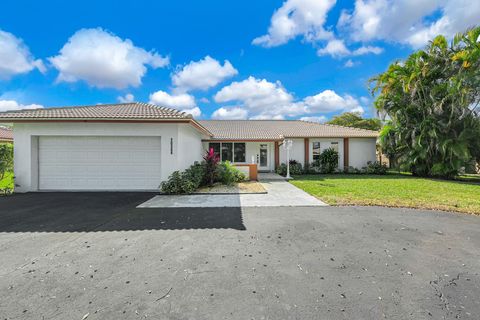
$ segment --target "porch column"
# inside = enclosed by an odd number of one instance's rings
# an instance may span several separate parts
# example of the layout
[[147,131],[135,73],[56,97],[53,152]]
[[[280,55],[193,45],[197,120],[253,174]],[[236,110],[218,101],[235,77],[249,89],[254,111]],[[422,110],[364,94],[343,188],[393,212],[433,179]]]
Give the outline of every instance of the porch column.
[[343,144],[344,158],[344,170],[348,170],[349,164],[349,138],[344,138]]
[[279,166],[280,161],[279,148],[279,142],[277,141],[275,141],[274,146],[274,154],[275,168],[276,170]]
[[307,166],[309,162],[309,156],[310,152],[309,147],[309,138],[304,138],[304,166]]

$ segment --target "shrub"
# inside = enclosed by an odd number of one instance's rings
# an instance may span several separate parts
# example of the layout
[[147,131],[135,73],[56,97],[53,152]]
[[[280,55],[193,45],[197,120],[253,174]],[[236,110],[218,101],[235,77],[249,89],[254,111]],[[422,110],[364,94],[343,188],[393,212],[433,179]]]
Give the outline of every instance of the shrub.
[[0,144],[0,181],[4,178],[6,173],[13,170],[13,146],[10,144]]
[[349,166],[345,171],[345,173],[354,174],[361,174],[365,172],[361,169],[359,169],[355,167]]
[[367,174],[371,174],[384,175],[386,174],[388,169],[386,165],[383,164],[378,161],[374,161],[374,162],[369,161],[368,163],[367,161],[367,166],[362,170]]
[[[291,160],[289,161],[290,167],[290,174],[293,175],[300,175],[304,173],[302,168],[302,164],[295,160]],[[284,163],[283,163],[277,167],[276,172],[276,173],[280,175],[285,176],[287,175],[287,165]]]
[[205,173],[204,177],[206,185],[212,186],[214,183],[217,177],[217,169],[220,159],[219,155],[214,152],[213,148],[210,148],[206,153],[203,158],[205,162]]
[[205,180],[206,164],[195,163],[194,165],[182,172],[178,171],[173,172],[169,177],[168,180],[161,183],[160,188],[163,193],[170,194],[181,194],[192,193],[197,189],[203,184]]
[[179,194],[190,193],[195,190],[194,184],[191,180],[187,178],[185,172],[175,171],[169,176],[168,180],[161,183],[160,188],[163,193],[170,194]]
[[339,156],[337,151],[332,148],[328,148],[323,151],[320,155],[318,160],[313,163],[311,168],[311,172],[316,173],[330,174],[336,172],[338,168],[338,164]]
[[186,177],[191,179],[191,180],[197,188],[205,184],[206,165],[205,163],[201,163],[195,162],[191,167],[185,170]]
[[339,157],[338,152],[336,151],[332,148],[328,148],[323,151],[320,155],[320,159],[319,160],[321,169],[323,173],[334,173],[338,167],[338,163]]
[[239,170],[233,165],[232,165],[230,161],[226,161],[222,163],[218,166],[218,168],[217,175],[219,180],[222,184],[229,185],[240,182],[246,179],[246,177],[244,173]]

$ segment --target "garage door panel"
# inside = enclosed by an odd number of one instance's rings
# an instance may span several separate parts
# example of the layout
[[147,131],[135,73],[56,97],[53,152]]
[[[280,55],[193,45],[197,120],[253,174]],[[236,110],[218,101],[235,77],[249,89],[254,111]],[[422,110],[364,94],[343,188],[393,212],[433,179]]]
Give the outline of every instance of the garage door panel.
[[157,189],[161,179],[161,137],[70,137],[39,137],[39,189],[44,190],[144,190]]

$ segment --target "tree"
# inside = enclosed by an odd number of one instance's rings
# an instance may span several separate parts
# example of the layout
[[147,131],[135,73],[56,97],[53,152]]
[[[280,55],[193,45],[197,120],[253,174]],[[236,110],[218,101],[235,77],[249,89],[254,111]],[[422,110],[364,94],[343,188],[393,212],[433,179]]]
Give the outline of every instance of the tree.
[[412,54],[403,62],[398,61],[390,65],[387,71],[371,79],[372,93],[376,97],[375,106],[379,111],[387,114],[392,121],[381,137],[382,147],[394,147],[397,156],[414,174],[422,176],[437,176],[450,178],[458,174],[461,167],[478,153],[479,143],[479,116],[477,108],[480,101],[480,26],[453,37],[450,46],[444,36],[437,36],[427,47]]
[[334,118],[326,123],[330,124],[365,129],[379,131],[382,126],[380,119],[373,118],[367,119],[363,118],[360,113],[356,112],[345,112],[345,113],[332,117]]
[[8,144],[0,144],[0,181],[4,178],[6,173],[13,170],[13,147],[12,145],[7,143]]

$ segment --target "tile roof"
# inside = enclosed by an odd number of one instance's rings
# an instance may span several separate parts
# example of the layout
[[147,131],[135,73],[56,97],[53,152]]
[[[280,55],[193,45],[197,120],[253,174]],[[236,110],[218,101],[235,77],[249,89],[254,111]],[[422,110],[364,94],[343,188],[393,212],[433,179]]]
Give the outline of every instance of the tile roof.
[[339,137],[370,137],[374,138],[378,137],[378,132],[369,130],[325,124],[295,120],[206,120],[198,122],[214,135],[212,139],[223,140],[280,140],[284,138],[313,138],[330,137],[328,138]]
[[9,128],[0,126],[0,141],[12,141],[13,139],[13,133],[11,129]]
[[132,103],[109,104],[88,106],[65,107],[53,108],[43,108],[27,110],[0,112],[0,120],[8,121],[11,120],[13,121],[22,119],[29,120],[52,120],[71,119],[94,120],[110,119],[111,120],[165,120],[192,119],[191,115],[177,110],[145,103],[132,102]]

